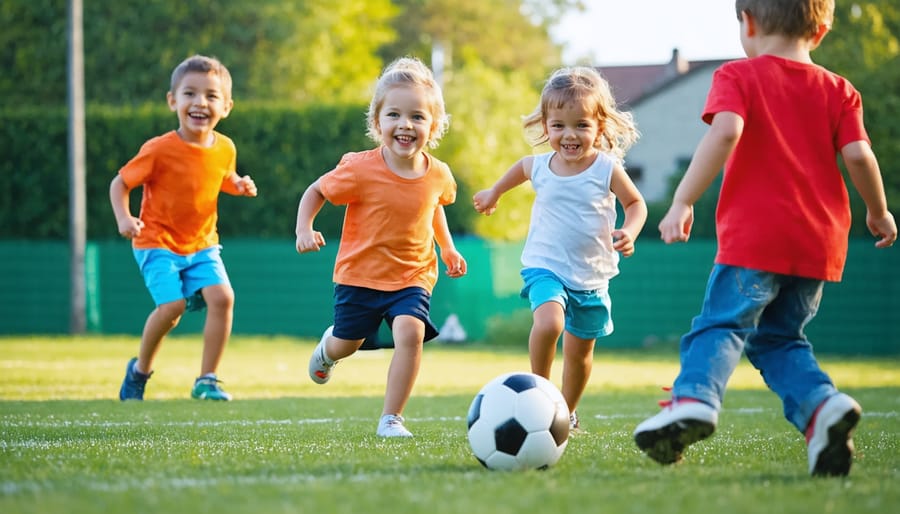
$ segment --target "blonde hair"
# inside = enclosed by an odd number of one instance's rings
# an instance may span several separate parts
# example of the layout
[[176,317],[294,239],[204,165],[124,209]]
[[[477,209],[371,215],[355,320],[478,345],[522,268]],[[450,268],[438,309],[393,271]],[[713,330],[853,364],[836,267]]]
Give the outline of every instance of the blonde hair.
[[560,108],[570,103],[580,104],[595,115],[599,123],[599,135],[593,146],[622,160],[626,151],[636,142],[639,136],[631,113],[619,110],[608,83],[594,68],[578,66],[558,69],[548,79],[542,91],[539,105],[533,112],[524,118],[523,124],[530,143],[534,146],[546,143],[549,139],[545,123],[549,110]]
[[374,94],[367,112],[367,136],[375,142],[381,144],[382,140],[378,125],[378,117],[382,108],[387,92],[396,87],[418,87],[423,89],[429,97],[431,106],[432,124],[428,144],[428,148],[436,148],[444,134],[449,126],[449,117],[445,110],[445,106],[441,89],[430,69],[418,59],[411,57],[403,57],[394,61],[386,67],[376,83]]

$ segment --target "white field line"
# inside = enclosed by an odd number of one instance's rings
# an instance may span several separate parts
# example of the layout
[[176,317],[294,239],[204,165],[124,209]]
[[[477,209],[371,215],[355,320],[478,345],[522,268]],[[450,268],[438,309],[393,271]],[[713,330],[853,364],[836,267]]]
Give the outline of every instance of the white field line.
[[[322,418],[235,420],[201,421],[169,421],[165,422],[143,421],[107,421],[73,420],[34,421],[4,420],[0,415],[0,428],[103,428],[158,427],[198,427],[259,426],[331,424],[346,422],[371,422],[371,418],[352,417],[348,418]],[[601,420],[612,419],[642,419],[651,413],[595,414],[592,418]],[[414,418],[406,416],[409,421],[430,422],[457,422],[466,420],[461,416],[449,416]],[[724,409],[723,414],[752,415],[774,410],[760,407],[756,408]],[[862,417],[881,418],[892,418],[900,416],[900,411],[864,411]],[[0,439],[0,448],[4,445],[4,441]]]

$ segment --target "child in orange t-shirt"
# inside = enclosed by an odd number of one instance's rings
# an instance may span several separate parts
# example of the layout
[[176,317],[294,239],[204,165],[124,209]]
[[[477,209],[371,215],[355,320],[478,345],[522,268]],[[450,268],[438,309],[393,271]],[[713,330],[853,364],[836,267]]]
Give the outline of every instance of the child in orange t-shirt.
[[[218,194],[222,191],[233,195],[256,196],[256,186],[249,176],[240,177],[235,171],[236,149],[232,140],[214,130],[218,122],[229,115],[233,105],[230,74],[224,65],[214,58],[196,55],[180,63],[173,72],[167,97],[169,108],[177,114],[180,128],[147,141],[136,156],[124,166],[110,184],[110,199],[120,234],[132,241],[134,254],[156,307],[150,314],[144,327],[138,356],[129,361],[119,395],[121,400],[142,400],[146,383],[152,373],[152,364],[163,338],[178,324],[185,310],[207,309],[200,376],[196,379],[190,395],[195,399],[230,400],[232,396],[221,389],[216,371],[232,328],[234,296],[220,253],[216,228]],[[129,190],[143,186],[140,217],[132,216],[129,204]]]
[[441,91],[430,70],[417,59],[401,58],[390,65],[379,78],[368,114],[368,134],[379,146],[372,150],[346,154],[335,168],[311,184],[303,194],[298,208],[296,249],[300,253],[317,251],[326,243],[321,233],[313,229],[313,220],[326,201],[347,207],[334,272],[335,291],[334,324],[326,329],[309,362],[311,380],[324,385],[338,361],[355,353],[368,335],[375,333],[383,319],[392,329],[395,349],[388,373],[383,410],[376,433],[382,437],[411,437],[401,415],[410,395],[419,369],[423,343],[439,335],[429,316],[431,294],[437,279],[438,266],[434,243],[438,243],[449,277],[463,277],[467,264],[454,245],[442,207],[455,201],[456,185],[448,166],[426,152],[426,147],[435,147],[448,124]]

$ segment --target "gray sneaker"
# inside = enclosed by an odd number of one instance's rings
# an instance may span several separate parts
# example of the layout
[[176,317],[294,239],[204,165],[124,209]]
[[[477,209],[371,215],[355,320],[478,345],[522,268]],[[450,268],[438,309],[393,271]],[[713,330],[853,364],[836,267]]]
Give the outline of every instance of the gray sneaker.
[[318,344],[311,355],[308,368],[310,377],[316,384],[324,384],[329,381],[333,369],[337,362],[327,357],[325,350],[325,345],[327,340],[332,334],[333,326],[329,326],[324,332]]

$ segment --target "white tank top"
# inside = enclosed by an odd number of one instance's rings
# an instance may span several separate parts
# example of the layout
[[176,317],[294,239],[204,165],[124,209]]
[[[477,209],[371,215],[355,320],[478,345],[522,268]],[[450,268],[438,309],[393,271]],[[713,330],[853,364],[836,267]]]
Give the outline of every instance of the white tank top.
[[609,279],[618,274],[619,254],[613,248],[612,234],[616,220],[616,199],[610,188],[614,158],[601,152],[590,167],[575,176],[559,176],[549,169],[549,162],[555,151],[534,156],[531,181],[536,193],[528,234],[521,259],[523,267],[548,269],[557,275],[569,289],[607,291]]

